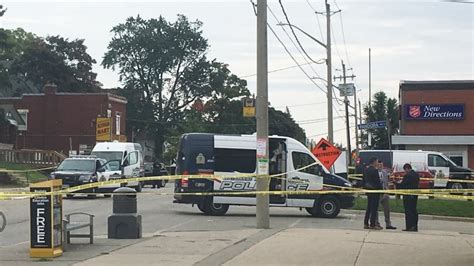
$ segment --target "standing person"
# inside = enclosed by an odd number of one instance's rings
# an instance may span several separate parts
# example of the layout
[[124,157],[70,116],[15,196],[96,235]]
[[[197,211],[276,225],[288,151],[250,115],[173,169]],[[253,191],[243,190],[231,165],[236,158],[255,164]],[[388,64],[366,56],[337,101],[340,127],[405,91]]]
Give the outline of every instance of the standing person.
[[[383,229],[378,223],[378,209],[380,198],[380,193],[367,193],[367,206],[366,213],[364,221],[364,229],[372,229],[379,230]],[[376,169],[378,162],[377,158],[374,157],[369,160],[369,166],[366,170],[363,177],[364,184],[364,188],[368,190],[375,190],[382,189],[382,184],[381,186],[378,170]]]
[[[418,231],[418,220],[417,203],[418,195],[403,195],[403,199],[405,214],[405,218],[406,226],[403,231],[407,231],[416,232]],[[401,183],[397,185],[397,188],[404,189],[419,189],[419,175],[413,170],[411,165],[407,163],[403,167],[405,174]]]
[[[383,207],[384,212],[384,216],[386,225],[386,229],[390,229],[393,230],[397,229],[396,227],[392,226],[390,218],[390,206],[389,202],[390,198],[389,194],[382,194],[381,196],[380,203]],[[379,160],[378,161],[378,166],[377,168],[378,170],[381,183],[384,190],[388,190],[389,188],[389,175],[387,171],[383,168],[383,162]]]

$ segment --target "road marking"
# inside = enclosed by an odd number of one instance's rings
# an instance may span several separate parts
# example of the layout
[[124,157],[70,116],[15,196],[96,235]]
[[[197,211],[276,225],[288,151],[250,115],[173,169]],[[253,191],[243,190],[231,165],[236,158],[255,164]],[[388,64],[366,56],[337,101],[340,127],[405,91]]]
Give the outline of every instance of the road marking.
[[25,242],[21,242],[10,245],[0,246],[0,248],[4,248],[13,247],[24,244],[29,243],[29,241],[23,241]]
[[303,218],[301,218],[297,220],[293,223],[288,226],[288,228],[292,228],[298,224],[298,223],[302,221]]

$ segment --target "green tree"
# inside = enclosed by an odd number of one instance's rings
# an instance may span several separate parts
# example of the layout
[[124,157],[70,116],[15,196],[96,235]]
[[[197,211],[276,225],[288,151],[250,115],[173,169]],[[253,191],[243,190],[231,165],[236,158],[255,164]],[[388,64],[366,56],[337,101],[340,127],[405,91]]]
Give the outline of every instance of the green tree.
[[[399,122],[398,115],[399,113],[397,100],[394,98],[388,98],[384,92],[381,91],[374,94],[372,104],[364,106],[364,118],[366,122],[383,121],[387,121],[390,128],[390,137],[393,135],[398,133],[399,129]],[[389,136],[388,127],[384,128],[372,129],[366,131],[372,133],[372,139],[373,139],[371,148],[376,149],[389,149]],[[365,132],[362,136],[363,141],[366,146],[368,145],[367,139],[367,135]]]
[[5,13],[7,10],[7,9],[2,6],[4,5],[0,5],[0,17],[2,17]]
[[57,84],[60,91],[71,92],[91,92],[101,87],[101,85],[96,79],[96,73],[92,72],[92,65],[97,62],[87,53],[87,48],[84,44],[84,40],[77,39],[71,41],[65,38],[58,36],[49,36],[43,39],[20,28],[15,30],[0,29],[0,83],[4,89],[3,93],[6,97],[9,94],[20,94],[26,92],[39,92],[46,83],[51,82]]
[[144,130],[155,138],[155,152],[157,157],[161,157],[163,144],[168,136],[180,126],[186,112],[196,100],[216,97],[224,93],[232,96],[246,90],[246,82],[231,74],[224,64],[214,61],[209,61],[206,56],[208,49],[208,42],[202,35],[202,21],[189,21],[184,15],[178,15],[176,22],[168,22],[161,16],[157,19],[144,20],[139,16],[131,17],[111,30],[113,37],[108,46],[108,50],[103,58],[102,65],[107,68],[118,69],[120,78],[124,85],[123,93],[129,100],[128,115],[131,127],[137,130]]

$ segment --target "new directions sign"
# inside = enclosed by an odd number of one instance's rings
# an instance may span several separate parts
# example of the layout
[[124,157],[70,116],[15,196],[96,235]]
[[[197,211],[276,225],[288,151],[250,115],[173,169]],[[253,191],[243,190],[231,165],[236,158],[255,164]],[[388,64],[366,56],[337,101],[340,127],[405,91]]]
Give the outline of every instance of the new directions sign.
[[464,104],[409,104],[404,106],[404,115],[405,119],[412,120],[464,120]]

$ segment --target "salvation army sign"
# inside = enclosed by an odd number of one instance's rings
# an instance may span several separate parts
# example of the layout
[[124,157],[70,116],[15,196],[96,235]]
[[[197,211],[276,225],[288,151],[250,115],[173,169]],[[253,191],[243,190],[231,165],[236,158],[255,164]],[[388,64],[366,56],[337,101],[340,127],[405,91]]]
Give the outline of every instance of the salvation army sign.
[[404,118],[408,120],[464,120],[464,104],[408,104],[404,106]]

